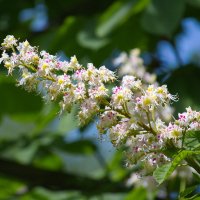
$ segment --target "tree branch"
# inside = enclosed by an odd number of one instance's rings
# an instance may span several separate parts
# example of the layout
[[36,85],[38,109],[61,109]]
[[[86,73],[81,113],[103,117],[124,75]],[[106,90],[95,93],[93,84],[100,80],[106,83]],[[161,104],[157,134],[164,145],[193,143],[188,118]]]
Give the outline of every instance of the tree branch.
[[31,187],[37,186],[41,186],[53,190],[78,190],[82,192],[90,195],[95,194],[107,192],[127,192],[129,189],[122,183],[117,182],[113,182],[107,178],[104,178],[99,180],[95,180],[90,178],[74,175],[61,171],[54,171],[40,168],[29,165],[21,164],[14,161],[3,158],[0,158],[0,174],[9,177],[22,181],[29,185]]

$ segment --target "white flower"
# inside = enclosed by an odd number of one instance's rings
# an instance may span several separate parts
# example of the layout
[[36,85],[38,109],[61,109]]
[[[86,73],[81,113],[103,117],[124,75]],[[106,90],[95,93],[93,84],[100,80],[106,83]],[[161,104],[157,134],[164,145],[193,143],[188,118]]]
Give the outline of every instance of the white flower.
[[82,82],[81,82],[77,84],[74,90],[74,95],[75,101],[77,100],[79,100],[77,101],[82,100],[86,98],[86,91],[85,84]]
[[87,65],[87,69],[85,73],[85,78],[89,83],[90,85],[94,85],[99,84],[100,77],[98,77],[98,69],[96,69],[92,63],[88,63]]
[[71,58],[69,64],[69,68],[72,70],[77,70],[81,68],[81,65],[79,64],[77,59],[75,55],[72,57]]
[[[117,112],[112,110],[107,110],[109,111],[106,111],[102,114],[100,116],[99,123],[98,121],[97,127],[100,133],[104,133],[108,128],[112,128],[110,127],[117,123]],[[107,106],[105,109],[109,109]]]
[[125,62],[126,62],[126,61],[128,58],[126,53],[124,52],[122,52],[118,57],[113,60],[114,65],[118,65],[117,66]]
[[66,91],[65,92],[63,96],[63,100],[60,102],[61,112],[62,112],[66,110],[69,112],[71,109],[74,102],[74,91],[73,89],[69,89]]
[[65,73],[67,73],[70,69],[69,62],[66,61],[62,61],[56,60],[56,66],[55,64],[56,70],[61,70]]
[[134,87],[135,77],[133,76],[127,75],[123,77],[122,82],[122,87],[126,87],[130,89],[132,89]]
[[101,66],[98,71],[99,77],[100,75],[100,79],[103,83],[104,82],[114,81],[116,79],[115,76],[114,72],[108,69],[104,66]]
[[64,90],[66,86],[72,85],[71,84],[70,76],[66,74],[63,75],[61,75],[57,76],[57,83],[62,91],[63,90]]
[[179,126],[175,124],[169,123],[169,124],[165,131],[164,132],[164,137],[169,138],[171,138],[176,139],[181,137],[183,132],[183,129]]
[[129,121],[128,119],[124,119],[124,120],[120,122],[116,125],[110,128],[109,130],[109,134],[111,141],[115,147],[116,146],[117,146],[121,144],[126,142],[126,138],[129,131],[129,127],[130,127]]
[[17,45],[17,39],[14,39],[16,38],[12,35],[10,35],[6,36],[6,38],[4,40],[4,41],[1,45],[6,48],[8,48],[6,49],[12,48],[12,47]]
[[119,86],[117,86],[113,88],[113,93],[111,99],[112,99],[111,102],[113,106],[113,107],[118,108],[120,109],[123,105],[125,103],[131,100],[132,100],[132,91],[129,89],[125,87]]
[[0,59],[0,65],[2,61],[3,62],[6,63],[4,62],[9,61],[9,55],[7,54],[5,50],[4,50],[2,54],[2,57]]
[[87,99],[85,99],[83,103],[80,106],[80,110],[78,114],[79,120],[81,124],[84,124],[91,120],[92,117],[97,114],[99,110],[99,106],[96,100],[89,98]]
[[86,70],[84,69],[79,69],[78,71],[77,69],[73,75],[73,78],[78,81],[80,82],[81,80],[81,82],[86,80]]
[[89,97],[93,99],[95,99],[107,96],[108,94],[108,90],[102,82],[100,85],[98,85],[91,87],[88,89]]
[[34,73],[30,73],[26,68],[22,68],[22,73],[21,77],[18,81],[18,86],[24,86],[25,89],[29,91],[35,90],[38,83],[38,82],[37,78],[36,78]]
[[146,84],[147,83],[151,84],[156,82],[156,76],[155,74],[151,74],[147,72],[146,73],[146,68],[144,65],[142,58],[140,58],[140,50],[138,49],[134,49],[130,51],[129,56],[127,53],[123,52],[113,61],[114,65],[119,66],[119,75],[123,77],[125,75],[132,75],[143,80]]
[[38,70],[39,68],[38,74],[41,76],[45,75],[49,75],[52,69],[51,66],[48,62],[45,62],[45,60],[41,59],[39,61]]

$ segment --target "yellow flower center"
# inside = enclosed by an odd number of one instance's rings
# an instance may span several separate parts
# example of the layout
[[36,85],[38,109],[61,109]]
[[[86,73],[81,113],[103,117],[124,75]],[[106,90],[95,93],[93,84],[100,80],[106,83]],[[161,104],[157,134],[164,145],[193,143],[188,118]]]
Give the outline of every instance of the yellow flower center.
[[64,80],[62,79],[58,79],[58,84],[60,84],[60,85],[64,83]]
[[6,61],[5,64],[6,69],[7,68],[11,67],[11,63]]
[[44,63],[41,68],[43,69],[41,70],[44,70],[48,68],[50,66],[46,63]]

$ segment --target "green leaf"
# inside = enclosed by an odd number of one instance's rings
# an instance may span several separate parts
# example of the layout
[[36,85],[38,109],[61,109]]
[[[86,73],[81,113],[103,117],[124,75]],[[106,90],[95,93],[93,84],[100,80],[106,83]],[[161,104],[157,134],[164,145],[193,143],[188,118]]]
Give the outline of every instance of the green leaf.
[[20,143],[15,144],[11,147],[3,152],[1,152],[2,155],[9,158],[10,159],[14,159],[20,162],[21,163],[27,164],[31,162],[33,158],[33,157],[37,151],[39,144],[35,142],[31,144],[25,145],[19,142]]
[[199,174],[192,172],[194,173],[192,173],[195,180],[200,183],[200,178]]
[[151,2],[145,11],[141,19],[141,23],[143,28],[150,33],[158,35],[169,36],[173,35],[172,34],[176,29],[184,13],[185,1],[181,0],[152,0]]
[[[53,49],[60,44],[63,43],[64,38],[68,40],[69,38],[68,39],[68,34],[70,34],[73,29],[73,27],[76,22],[76,21],[75,17],[71,16],[72,17],[67,17],[63,22],[59,28],[55,31],[55,34],[53,40],[49,45],[50,45],[50,49]],[[44,40],[46,39],[42,38],[43,41],[46,41]]]
[[144,200],[148,199],[147,194],[147,190],[145,188],[141,187],[139,188],[134,189],[126,196],[125,200],[133,200],[135,199]]
[[66,152],[73,154],[90,154],[94,153],[97,149],[96,145],[91,141],[89,140],[78,140],[80,141],[70,142],[71,143],[63,142],[59,144],[61,145],[57,145],[57,148],[65,151]]
[[34,165],[41,168],[53,170],[60,170],[62,168],[63,164],[61,158],[52,152],[49,152],[45,154],[45,152],[38,152],[35,156],[33,162]]
[[30,134],[30,130],[34,129],[35,125],[33,122],[18,122],[15,120],[14,120],[8,116],[4,116],[2,119],[2,122],[0,124],[0,140],[17,140],[20,136],[25,135],[26,135]]
[[194,192],[194,191],[197,187],[197,185],[193,186],[187,188],[182,192],[180,194],[181,199],[182,198],[187,196],[193,192]]
[[69,192],[63,191],[53,191],[40,187],[36,187],[32,189],[32,190],[21,197],[20,200],[53,200],[85,200],[85,199],[80,196],[79,192],[67,191]]
[[200,79],[199,80],[200,74],[200,68],[196,66],[190,65],[182,67],[174,71],[166,83],[171,94],[178,94],[179,99],[178,103],[174,103],[173,106],[175,106],[176,113],[185,111],[186,107],[190,106],[194,109],[199,110],[200,108],[200,92],[196,92],[199,91]]
[[153,175],[156,181],[160,184],[168,178],[180,163],[183,160],[187,157],[194,154],[200,154],[200,151],[192,151],[184,150],[180,152],[174,157],[173,161],[167,164],[163,165],[162,166],[157,168],[154,172]]
[[0,198],[1,200],[5,199],[7,200],[11,200],[11,196],[15,195],[15,194],[21,190],[25,189],[27,187],[24,184],[16,180],[1,176],[0,179]]
[[195,7],[200,7],[200,0],[186,0],[187,4],[188,4]]
[[112,180],[117,181],[121,181],[126,177],[129,172],[125,167],[124,169],[124,167],[122,163],[123,163],[124,157],[122,149],[121,149],[117,151],[116,151],[109,163],[108,167],[110,171],[110,176]]
[[77,113],[77,108],[74,107],[71,111],[70,113],[64,113],[59,119],[59,121],[58,126],[56,130],[61,133],[63,134],[67,134],[65,133],[68,132],[78,127],[78,120],[76,115]]
[[60,108],[59,107],[59,106],[55,104],[57,103],[48,103],[48,104],[44,106],[37,118],[36,122],[36,126],[31,131],[30,130],[31,134],[35,135],[36,134],[40,134],[57,116]]
[[200,131],[189,131],[187,132],[186,132],[185,136],[184,147],[187,149],[194,150],[198,150],[200,147]]
[[163,165],[155,170],[153,174],[153,176],[158,183],[160,184],[165,180],[167,179],[170,174],[169,169],[170,171],[171,165],[171,163],[170,163]]
[[97,50],[108,44],[109,40],[108,38],[101,38],[95,35],[95,33],[89,29],[85,29],[87,30],[83,30],[78,34],[77,39],[80,45],[83,47],[94,50]]
[[97,26],[96,32],[98,36],[103,37],[109,34],[117,27],[124,23],[134,12],[138,12],[140,11],[148,4],[149,0],[132,0],[122,1],[118,0],[113,3],[100,18],[99,20],[99,24]]
[[[51,38],[51,42],[49,42],[49,49],[55,53],[62,51],[69,57],[75,55],[76,55],[80,62],[80,57],[84,54],[85,56],[85,48],[83,51],[83,49],[79,44],[77,40],[77,36],[81,29],[82,30],[83,29],[86,22],[85,18],[84,17],[78,18],[79,17],[69,16],[71,17],[66,17],[66,18],[60,26],[55,30],[54,31],[54,37]],[[44,38],[42,38],[43,41],[47,40]]]
[[26,92],[24,89],[17,87],[12,83],[6,82],[1,82],[0,85],[0,93],[2,94],[0,100],[1,109],[0,112],[0,116],[4,114],[5,113],[9,114],[24,113],[34,113],[40,111],[43,105],[42,98],[38,95],[37,97],[36,94],[34,92],[30,93]]

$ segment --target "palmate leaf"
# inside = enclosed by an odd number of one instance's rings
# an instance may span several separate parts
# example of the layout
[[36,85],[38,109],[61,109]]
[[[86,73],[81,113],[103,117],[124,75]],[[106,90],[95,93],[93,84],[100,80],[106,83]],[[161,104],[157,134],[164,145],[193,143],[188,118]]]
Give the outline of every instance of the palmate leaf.
[[153,175],[156,181],[160,184],[168,178],[181,162],[182,161],[189,156],[196,154],[200,154],[200,151],[194,151],[184,150],[182,151],[181,151],[177,154],[175,156],[172,162],[169,163],[161,166],[162,167],[158,167],[154,172]]

